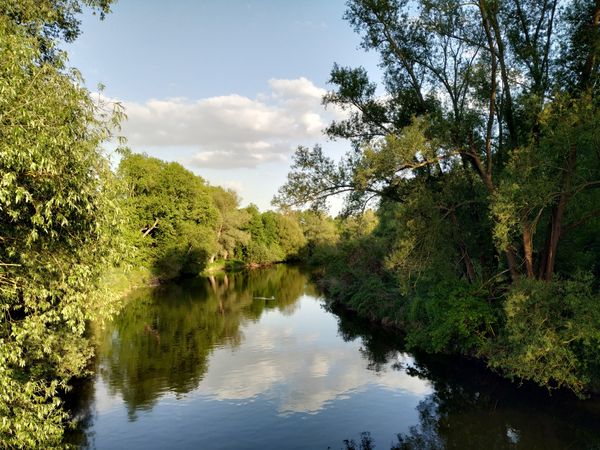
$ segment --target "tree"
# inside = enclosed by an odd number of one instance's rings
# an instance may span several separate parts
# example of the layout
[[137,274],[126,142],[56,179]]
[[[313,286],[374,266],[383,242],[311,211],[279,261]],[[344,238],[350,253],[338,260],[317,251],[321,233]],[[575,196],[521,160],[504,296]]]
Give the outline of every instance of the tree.
[[[378,200],[378,223],[371,236],[354,238],[349,245],[339,245],[326,260],[325,279],[333,292],[342,294],[353,308],[375,317],[395,317],[407,330],[407,341],[422,349],[478,354],[510,375],[533,380],[545,386],[567,386],[577,392],[598,385],[597,368],[599,364],[597,297],[600,252],[600,135],[597,125],[600,119],[600,1],[571,0],[478,0],[463,2],[455,0],[350,0],[345,17],[361,36],[363,49],[379,52],[386,94],[379,98],[364,69],[334,66],[330,76],[334,89],[324,97],[324,103],[348,110],[347,119],[332,123],[326,132],[333,139],[348,139],[353,147],[339,163],[329,159],[320,147],[297,149],[288,179],[274,200],[281,207],[309,205],[320,211],[332,195],[345,194],[345,214],[360,215],[364,209]],[[574,326],[573,317],[587,318]]]
[[112,131],[122,117],[122,112],[94,102],[75,71],[66,70],[62,55],[58,54],[51,60],[45,58],[41,40],[52,43],[50,29],[61,26],[57,21],[54,25],[44,22],[60,8],[76,13],[79,3],[25,2],[8,2],[0,6],[0,186],[0,364],[0,440],[6,447],[53,447],[59,444],[67,415],[62,409],[59,394],[68,389],[69,380],[83,372],[92,350],[84,335],[87,320],[101,320],[115,310],[114,297],[98,283],[100,273],[123,253],[123,248],[118,248],[121,222],[119,217],[115,181],[100,145],[111,136]]
[[219,212],[219,216],[217,228],[217,236],[218,248],[215,254],[212,255],[211,262],[217,257],[227,259],[233,256],[237,245],[243,245],[249,242],[250,236],[247,232],[243,230],[250,218],[247,211],[239,209],[239,196],[232,190],[226,190],[220,187],[213,187],[211,191],[214,202]]
[[291,214],[280,214],[270,213],[273,214],[276,227],[276,234],[279,245],[283,254],[283,259],[287,261],[298,258],[301,251],[307,242],[300,224],[296,218],[296,217]]
[[[593,125],[598,119],[597,93],[600,7],[597,2],[571,1],[561,10],[557,1],[515,0],[509,2],[483,1],[462,3],[454,0],[409,2],[396,0],[350,0],[345,17],[363,38],[363,48],[379,52],[385,73],[386,98],[379,100],[364,70],[334,66],[330,81],[337,88],[325,96],[324,101],[350,111],[349,119],[331,124],[327,131],[331,138],[351,139],[354,149],[337,165],[319,149],[298,148],[292,169],[275,202],[281,206],[311,203],[319,208],[330,195],[345,194],[348,212],[360,210],[373,198],[402,203],[416,195],[428,195],[448,226],[462,236],[476,229],[483,244],[476,250],[458,241],[455,245],[466,276],[474,281],[473,260],[495,261],[495,252],[503,252],[506,267],[515,281],[522,275],[550,280],[555,272],[559,244],[565,235],[564,222],[567,216],[573,224],[596,219],[597,211],[583,215],[577,203],[590,203],[599,184],[598,137]],[[560,36],[565,45],[551,45],[555,36]]]
[[57,64],[62,64],[64,55],[59,52],[56,45],[58,41],[73,42],[81,34],[80,21],[77,16],[81,13],[84,7],[89,8],[103,20],[110,11],[113,0],[7,0],[0,5],[0,15],[7,17],[27,34],[36,40],[34,44],[40,52],[34,58]]
[[127,187],[127,197],[125,201],[126,216],[129,217],[131,242],[140,250],[138,262],[151,266],[160,278],[167,279],[189,274],[198,274],[203,270],[211,255],[217,250],[217,240],[215,234],[219,221],[219,212],[213,201],[210,188],[205,184],[204,180],[185,169],[179,163],[169,163],[143,155],[128,152],[123,156],[119,168],[119,173]]

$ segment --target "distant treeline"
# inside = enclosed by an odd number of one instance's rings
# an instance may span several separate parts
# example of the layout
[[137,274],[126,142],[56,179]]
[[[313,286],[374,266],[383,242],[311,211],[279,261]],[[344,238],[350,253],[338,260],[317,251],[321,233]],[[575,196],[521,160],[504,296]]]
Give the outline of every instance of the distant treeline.
[[303,212],[260,212],[256,206],[240,207],[238,195],[234,191],[208,185],[203,179],[176,163],[168,163],[152,157],[124,151],[116,176],[121,188],[121,213],[124,220],[124,235],[131,252],[128,263],[145,266],[152,270],[159,279],[166,280],[184,276],[197,275],[207,269],[262,265],[270,263],[306,259],[314,248],[325,242],[336,242],[338,233],[334,221],[324,214],[307,211]]

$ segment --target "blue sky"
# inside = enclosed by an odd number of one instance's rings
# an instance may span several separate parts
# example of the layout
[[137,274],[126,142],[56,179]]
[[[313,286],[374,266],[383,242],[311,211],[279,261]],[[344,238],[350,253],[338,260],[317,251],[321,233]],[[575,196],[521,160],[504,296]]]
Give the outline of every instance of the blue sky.
[[93,91],[99,82],[107,86],[103,94],[124,103],[129,118],[122,130],[133,150],[181,163],[210,182],[236,189],[243,199],[243,204],[254,203],[264,210],[270,208],[270,200],[285,179],[293,150],[298,145],[322,144],[328,154],[338,157],[348,148],[344,142],[329,143],[319,131],[332,119],[342,117],[339,111],[325,110],[320,104],[320,96],[330,87],[326,84],[332,64],[363,66],[377,79],[377,57],[358,48],[360,38],[342,18],[345,8],[345,0],[305,0],[299,1],[269,0],[240,1],[234,0],[175,0],[168,2],[153,0],[120,0],[103,22],[90,14],[83,16],[83,33],[77,41],[67,47],[71,64],[81,70],[88,86]]

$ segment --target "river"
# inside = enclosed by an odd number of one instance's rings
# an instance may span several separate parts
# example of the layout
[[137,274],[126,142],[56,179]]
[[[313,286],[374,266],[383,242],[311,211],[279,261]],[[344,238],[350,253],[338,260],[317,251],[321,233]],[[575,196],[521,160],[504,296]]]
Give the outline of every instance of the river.
[[367,441],[362,448],[443,449],[600,449],[600,402],[592,400],[582,402],[563,394],[550,396],[543,390],[510,384],[473,363],[455,358],[415,356],[403,350],[401,340],[393,333],[382,331],[354,317],[330,311],[323,296],[304,272],[295,267],[280,265],[271,268],[198,279],[152,289],[147,287],[134,292],[119,316],[106,329],[96,332],[97,350],[95,377],[77,385],[70,399],[72,409],[81,422],[79,429],[69,434],[68,441],[86,448],[109,449],[361,449],[360,439]]

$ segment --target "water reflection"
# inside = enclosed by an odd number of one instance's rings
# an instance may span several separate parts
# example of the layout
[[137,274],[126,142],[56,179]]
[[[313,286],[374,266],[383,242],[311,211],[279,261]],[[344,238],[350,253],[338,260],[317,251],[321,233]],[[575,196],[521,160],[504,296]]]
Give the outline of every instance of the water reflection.
[[[244,352],[215,354],[211,361],[211,369],[197,391],[218,400],[248,400],[267,393],[275,396],[273,403],[280,415],[295,413],[317,413],[334,401],[364,391],[374,384],[381,389],[418,396],[431,392],[429,381],[408,375],[405,371],[392,370],[394,364],[407,365],[412,364],[412,357],[396,351],[394,358],[387,362],[386,367],[380,367],[376,377],[365,377],[365,362],[358,346],[350,346],[340,340],[334,341],[321,332],[324,324],[318,317],[320,304],[304,304],[291,321],[282,321],[277,323],[261,324],[269,326],[245,331]],[[335,327],[335,322],[327,320],[329,328]]]
[[[551,398],[545,390],[530,386],[518,387],[487,371],[481,363],[451,357],[416,355],[411,365],[405,367],[407,373],[431,383],[433,392],[420,401],[417,407],[419,421],[406,432],[398,434],[396,442],[391,446],[391,450],[494,449],[600,449],[600,399],[593,399],[582,402],[567,393],[555,393]],[[340,317],[340,327],[346,340],[362,339],[365,344],[364,354],[376,368],[392,357],[399,338],[353,317],[342,311],[335,311]],[[363,432],[359,439],[348,439],[345,443],[346,449],[367,450],[375,446],[374,440],[369,433]]]
[[182,284],[138,291],[114,323],[99,338],[97,378],[77,388],[80,416],[84,419],[79,433],[67,439],[82,446],[102,448],[342,448],[373,448],[418,449],[472,448],[519,449],[600,448],[600,407],[597,402],[580,403],[570,398],[550,398],[542,391],[515,387],[464,360],[408,355],[402,351],[402,338],[340,311],[325,311],[314,286],[303,272],[294,267],[278,266],[270,269],[190,281]]
[[[271,270],[237,273],[203,279],[199,278],[180,284],[153,289],[143,289],[132,295],[127,306],[99,342],[98,353],[100,357],[99,371],[108,386],[110,396],[120,395],[127,406],[130,420],[135,420],[137,410],[146,410],[152,407],[160,396],[166,392],[185,394],[198,387],[208,368],[208,358],[214,347],[225,346],[236,348],[244,338],[239,326],[246,321],[257,321],[265,310],[276,309],[287,315],[294,313],[294,304],[303,292],[307,284],[306,276],[297,269],[283,266]],[[258,299],[254,297],[275,297],[275,301]]]
[[525,386],[519,389],[503,380],[484,372],[475,364],[460,368],[452,365],[449,360],[434,360],[423,358],[412,373],[431,381],[435,388],[434,393],[419,404],[419,424],[410,428],[410,432],[400,436],[401,449],[485,448],[510,449],[600,449],[600,414],[598,401],[581,402],[565,393],[558,393],[551,399],[544,390]]

